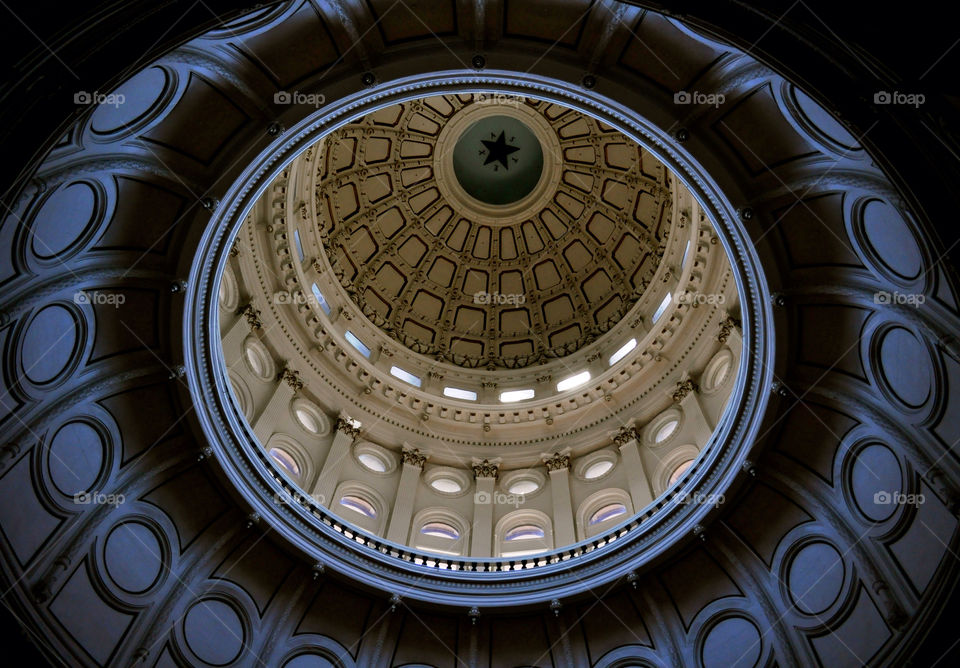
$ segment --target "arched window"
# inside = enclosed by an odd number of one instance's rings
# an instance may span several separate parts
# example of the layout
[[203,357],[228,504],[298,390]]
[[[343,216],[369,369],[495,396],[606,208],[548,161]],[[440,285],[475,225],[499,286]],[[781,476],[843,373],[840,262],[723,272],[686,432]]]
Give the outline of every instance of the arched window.
[[544,528],[531,524],[516,527],[507,532],[504,537],[504,541],[508,541],[523,540],[533,538],[543,538],[545,535]]
[[319,502],[324,504],[346,522],[377,536],[383,536],[389,513],[389,507],[377,490],[368,484],[357,480],[350,480],[340,483],[334,495],[332,504],[326,504],[321,498]]
[[669,479],[668,486],[671,486],[679,480],[682,476],[690,467],[693,463],[693,459],[685,461],[675,468]]
[[460,556],[467,553],[469,542],[468,538],[469,530],[469,524],[464,519],[454,512],[446,508],[428,508],[418,513],[414,519],[409,543],[418,549],[423,551],[452,556]]
[[431,522],[422,526],[420,531],[423,535],[454,540],[459,539],[460,535],[459,531],[452,526],[443,522]]
[[619,488],[608,488],[590,495],[579,505],[577,513],[577,521],[578,539],[584,540],[613,528],[627,520],[634,511],[631,499],[627,491]]
[[355,495],[347,495],[340,498],[340,505],[351,510],[370,518],[377,518],[377,512],[374,506],[367,500]]
[[293,456],[281,448],[274,447],[269,450],[268,454],[280,467],[294,478],[299,479],[302,471]]
[[592,514],[588,522],[589,525],[593,525],[600,524],[609,520],[626,514],[627,510],[624,504],[620,503],[613,503],[602,507]]
[[496,546],[495,551],[497,556],[505,558],[519,558],[543,553],[553,549],[552,525],[548,516],[540,511],[523,509],[512,512],[501,518],[495,529]]

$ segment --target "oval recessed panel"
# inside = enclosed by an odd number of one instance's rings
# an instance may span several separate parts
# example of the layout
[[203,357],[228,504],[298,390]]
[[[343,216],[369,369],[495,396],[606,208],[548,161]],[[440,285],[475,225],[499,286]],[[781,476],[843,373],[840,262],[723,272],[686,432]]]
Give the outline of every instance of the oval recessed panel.
[[847,131],[845,127],[816,102],[801,90],[794,89],[795,99],[800,110],[810,125],[814,127],[828,139],[839,146],[849,150],[859,149],[858,141]]
[[101,434],[93,427],[87,423],[78,421],[65,424],[54,435],[49,444],[49,467],[51,478],[55,486],[65,495],[71,496],[91,490],[100,475],[105,459],[105,446]]
[[787,581],[791,597],[794,603],[801,611],[811,615],[822,613],[836,601],[840,593],[844,576],[844,568],[842,558],[835,548],[825,542],[815,542],[805,546],[798,551],[790,563],[787,572]]
[[138,594],[150,589],[159,578],[163,564],[162,547],[156,532],[145,524],[138,522],[127,522],[111,530],[104,545],[104,560],[108,576],[121,588],[128,592]]
[[334,664],[325,658],[315,654],[302,654],[297,656],[285,663],[283,668],[335,668]]
[[196,603],[189,609],[184,619],[184,637],[191,651],[205,663],[213,665],[227,665],[238,657],[245,643],[245,634],[243,622],[235,609],[223,601],[207,598]]
[[863,448],[856,457],[851,468],[851,488],[856,504],[866,517],[877,522],[886,520],[893,514],[896,508],[895,502],[902,489],[902,476],[899,461],[890,449],[883,445],[875,444]]
[[67,308],[55,305],[46,307],[36,314],[24,333],[21,355],[24,375],[33,383],[40,384],[50,382],[63,372],[73,357],[78,339],[77,324],[75,317]]
[[167,76],[161,68],[153,67],[139,73],[124,83],[113,93],[101,96],[99,103],[91,118],[91,127],[95,133],[106,134],[121,130],[140,120],[156,103],[163,93],[167,83]]
[[702,656],[702,661],[705,668],[750,668],[756,665],[761,655],[761,636],[755,625],[744,617],[730,617],[719,622],[710,629],[704,641]]
[[46,259],[59,255],[77,241],[89,227],[96,215],[97,194],[93,187],[86,183],[78,182],[59,189],[46,200],[34,218],[31,228],[32,232],[31,243],[32,252],[39,258]]
[[923,261],[920,249],[906,222],[896,209],[888,203],[878,200],[872,200],[862,210],[863,230],[867,240],[877,258],[893,273],[906,280],[913,280],[919,277],[923,268]]
[[933,374],[930,357],[926,349],[913,333],[903,327],[895,327],[884,333],[879,345],[880,372],[883,380],[894,395],[907,406],[914,408],[922,407],[930,396]]

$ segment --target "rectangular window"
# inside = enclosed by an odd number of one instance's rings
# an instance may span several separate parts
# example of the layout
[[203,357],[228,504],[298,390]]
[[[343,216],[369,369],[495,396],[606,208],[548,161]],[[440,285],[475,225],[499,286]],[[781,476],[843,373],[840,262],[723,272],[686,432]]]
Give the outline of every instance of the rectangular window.
[[300,237],[299,230],[294,229],[294,238],[297,252],[300,262],[304,262],[305,256]]
[[349,343],[366,357],[369,358],[371,353],[370,349],[357,338],[350,330],[345,332],[345,338]]
[[632,338],[612,355],[609,359],[609,365],[611,366],[615,364],[625,357],[626,355],[636,347],[637,343],[635,338]]
[[448,386],[449,387],[444,387],[443,394],[448,397],[472,401],[476,401],[478,396],[476,392]]
[[323,295],[320,291],[316,283],[313,283],[311,287],[314,296],[322,310],[328,315],[330,314],[331,310],[328,304]]
[[420,378],[401,368],[393,365],[390,370],[391,375],[404,381],[416,387],[421,387],[422,382]]
[[521,389],[519,390],[515,390],[505,391],[500,394],[499,399],[502,403],[507,403],[520,401],[534,398],[535,394],[534,389]]
[[591,376],[588,370],[567,378],[557,383],[557,390],[561,392],[579,387],[590,380]]

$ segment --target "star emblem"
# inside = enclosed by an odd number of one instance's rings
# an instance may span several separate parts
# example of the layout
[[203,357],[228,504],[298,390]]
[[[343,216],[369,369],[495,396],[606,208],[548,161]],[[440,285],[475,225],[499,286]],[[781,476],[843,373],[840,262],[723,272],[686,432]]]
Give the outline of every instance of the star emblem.
[[[487,151],[487,156],[483,165],[487,165],[494,162],[498,162],[507,170],[509,166],[507,158],[513,153],[520,150],[519,147],[508,145],[505,139],[505,131],[501,131],[495,141],[485,140],[481,140]],[[513,162],[517,162],[516,157]],[[490,136],[494,136],[492,132]]]

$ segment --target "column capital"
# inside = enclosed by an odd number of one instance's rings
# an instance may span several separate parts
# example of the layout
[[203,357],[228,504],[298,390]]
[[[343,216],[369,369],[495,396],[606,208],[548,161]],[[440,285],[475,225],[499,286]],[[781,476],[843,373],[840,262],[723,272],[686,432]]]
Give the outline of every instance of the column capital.
[[260,311],[254,307],[253,303],[248,303],[236,311],[238,315],[242,315],[247,321],[249,325],[252,329],[258,329],[262,328],[262,322],[260,318]]
[[547,456],[544,457],[544,462],[548,472],[570,469],[571,459],[569,454],[554,453],[553,455]]
[[698,392],[700,388],[693,380],[689,378],[678,382],[676,388],[672,394],[673,401],[676,403],[680,403],[692,392]]
[[344,415],[339,415],[335,424],[335,431],[343,433],[353,438],[357,438],[360,433],[360,429],[353,424],[349,418]]
[[401,464],[414,466],[421,470],[422,470],[427,457],[427,456],[421,453],[419,449],[414,448],[410,449],[405,448],[401,453]]
[[497,479],[499,476],[499,463],[492,463],[487,459],[483,459],[482,462],[472,464],[473,466],[474,478],[492,478]]
[[287,366],[286,365],[278,376],[278,380],[281,380],[285,382],[296,392],[302,389],[304,385],[304,383],[300,376],[300,372]]
[[617,433],[612,436],[613,441],[619,448],[630,442],[636,440],[638,443],[640,439],[640,433],[633,425],[625,427],[621,427]]
[[718,342],[723,343],[727,342],[731,333],[736,329],[740,328],[741,324],[739,320],[728,315],[719,322],[719,332],[716,338]]

